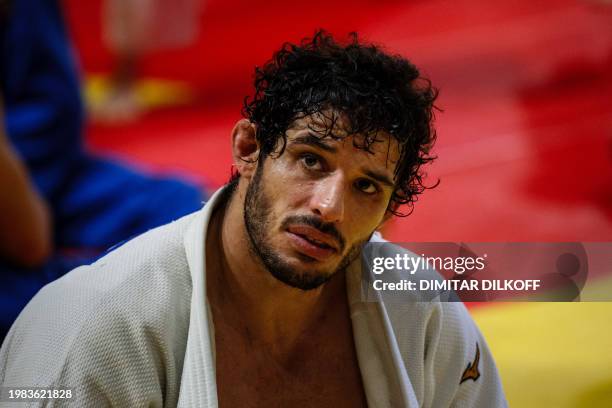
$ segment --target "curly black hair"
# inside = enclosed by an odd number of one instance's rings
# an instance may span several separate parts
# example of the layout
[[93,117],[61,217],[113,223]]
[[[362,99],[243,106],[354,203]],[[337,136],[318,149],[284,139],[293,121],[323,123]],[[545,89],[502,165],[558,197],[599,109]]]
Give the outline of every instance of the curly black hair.
[[[299,44],[285,43],[263,67],[255,67],[255,95],[244,99],[242,115],[256,125],[261,154],[264,158],[277,149],[282,141],[279,155],[283,153],[287,140],[286,131],[296,119],[318,113],[332,120],[323,132],[322,137],[336,137],[332,131],[337,126],[338,112],[343,118],[343,130],[350,135],[360,135],[358,147],[370,151],[369,146],[376,141],[378,132],[384,131],[396,138],[400,146],[400,158],[395,170],[396,186],[388,211],[399,216],[405,216],[411,213],[418,195],[428,188],[423,182],[425,174],[420,167],[436,158],[429,154],[437,136],[433,125],[435,102],[438,93],[429,80],[421,77],[417,68],[403,57],[386,53],[377,45],[360,42],[356,33],[350,33],[348,43],[339,43],[325,30],[317,30],[312,38],[303,39]],[[406,203],[410,210],[407,214],[398,213],[397,208]]]

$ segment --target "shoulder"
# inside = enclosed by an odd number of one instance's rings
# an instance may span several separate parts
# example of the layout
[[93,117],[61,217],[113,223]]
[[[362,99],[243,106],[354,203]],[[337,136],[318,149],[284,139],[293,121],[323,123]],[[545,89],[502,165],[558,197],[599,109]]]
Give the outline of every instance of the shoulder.
[[90,265],[80,267],[42,289],[27,306],[11,329],[0,353],[0,382],[43,386],[59,381],[81,384],[92,382],[119,397],[123,391],[129,393],[125,386],[139,385],[152,391],[162,378],[164,383],[179,383],[189,322],[191,291],[191,279],[184,248],[183,239],[185,230],[196,215],[192,214],[172,223],[147,232],[122,245]]
[[[503,407],[506,403],[499,376],[493,357],[485,340],[464,304],[458,301],[452,292],[408,290],[380,292],[378,296],[389,319],[394,336],[405,367],[419,400],[423,402],[423,406],[448,406]],[[391,269],[384,270],[385,280],[394,282],[405,281],[416,281],[417,289],[419,280],[443,280],[442,276],[432,269],[417,268],[412,274],[405,270]],[[412,257],[419,256],[399,246],[386,241],[379,236],[373,238],[370,242],[373,246],[365,256],[374,257],[393,258],[397,255]]]
[[429,399],[436,402],[431,406],[446,405],[480,407],[503,407],[507,405],[498,370],[492,353],[485,339],[463,303],[455,301],[437,302],[429,307],[427,323],[425,327],[426,339],[424,346],[425,370],[430,377],[428,386],[430,391]]
[[385,306],[404,366],[424,406],[434,407],[441,406],[502,407],[507,406],[498,371],[492,354],[486,341],[463,303],[437,300],[426,302],[415,301],[386,303]]
[[191,291],[191,280],[183,242],[184,230],[196,214],[192,214],[166,225],[156,228],[118,246],[92,264],[80,267],[74,270],[43,288],[27,308],[56,306],[71,309],[73,318],[92,314],[98,318],[103,317],[105,312],[109,312],[108,318],[116,316],[147,324],[151,324],[178,306]]

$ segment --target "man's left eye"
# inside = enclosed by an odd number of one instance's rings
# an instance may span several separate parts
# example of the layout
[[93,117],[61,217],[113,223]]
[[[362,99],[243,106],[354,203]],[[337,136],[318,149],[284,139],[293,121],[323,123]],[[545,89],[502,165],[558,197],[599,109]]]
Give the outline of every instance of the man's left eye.
[[366,179],[361,179],[357,181],[356,180],[355,186],[356,184],[357,189],[367,194],[373,194],[377,192],[378,191],[375,185],[370,181]]

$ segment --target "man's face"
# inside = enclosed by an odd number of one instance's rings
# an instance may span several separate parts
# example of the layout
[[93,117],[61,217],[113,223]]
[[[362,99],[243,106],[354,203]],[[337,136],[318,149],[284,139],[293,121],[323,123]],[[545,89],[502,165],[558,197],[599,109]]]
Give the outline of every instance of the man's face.
[[247,189],[244,212],[246,229],[250,239],[251,249],[262,261],[265,267],[279,280],[291,286],[305,290],[317,288],[346,267],[359,255],[360,249],[383,220],[394,189],[394,172],[400,148],[394,138],[380,132],[368,151],[354,146],[363,143],[361,135],[344,135],[339,128],[334,128],[334,134],[342,138],[323,137],[320,131],[328,122],[320,115],[297,120],[287,132],[286,149],[280,157],[274,154],[260,161]]

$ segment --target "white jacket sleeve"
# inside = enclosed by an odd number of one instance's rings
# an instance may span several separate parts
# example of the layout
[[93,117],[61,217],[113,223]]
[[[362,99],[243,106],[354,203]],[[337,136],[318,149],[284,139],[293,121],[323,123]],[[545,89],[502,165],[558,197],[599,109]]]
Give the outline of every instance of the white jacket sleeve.
[[31,404],[37,406],[103,407],[152,407],[175,406],[178,398],[187,332],[189,327],[189,313],[191,281],[185,264],[181,241],[172,234],[162,234],[153,230],[115,250],[91,265],[78,268],[46,286],[33,298],[12,327],[0,351],[0,387],[32,387],[71,388],[74,397],[70,400]]
[[[129,318],[108,312],[108,299],[92,297],[95,304],[84,306],[74,301],[75,297],[65,301],[66,293],[60,289],[62,282],[57,282],[44,288],[28,305],[10,331],[3,345],[0,356],[0,379],[3,387],[40,387],[72,389],[72,399],[41,401],[29,406],[103,407],[108,406],[162,406],[163,398],[162,392],[161,363],[158,350],[154,350],[155,334],[134,326]],[[85,293],[90,291],[84,288]]]
[[[381,295],[385,300],[385,310],[393,326],[394,334],[403,362],[403,366],[408,375],[420,406],[426,408],[443,408],[447,407],[462,408],[489,408],[508,407],[499,375],[493,357],[485,340],[463,303],[436,300],[422,301],[417,292],[405,292],[408,294],[385,293]],[[379,256],[393,256],[406,250],[385,241],[378,233],[371,238],[373,243],[391,244],[377,249]],[[395,271],[387,271],[386,274],[397,273],[395,277],[389,280],[411,279],[411,275]],[[417,276],[441,277],[436,273],[429,271],[419,271]]]
[[508,407],[498,372],[493,357],[485,340],[463,304],[459,303],[440,303],[433,314],[430,323],[435,326],[433,335],[426,358],[426,372],[434,382],[429,384],[430,391],[428,397],[431,402],[426,406],[435,407],[474,408],[487,408]]

